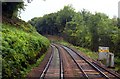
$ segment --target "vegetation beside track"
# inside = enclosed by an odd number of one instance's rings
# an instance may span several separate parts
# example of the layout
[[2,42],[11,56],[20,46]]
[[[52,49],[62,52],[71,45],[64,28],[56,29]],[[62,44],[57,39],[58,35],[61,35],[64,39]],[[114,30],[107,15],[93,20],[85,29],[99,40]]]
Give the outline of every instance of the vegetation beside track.
[[25,77],[28,72],[32,67],[37,66],[38,62],[39,62],[43,59],[44,55],[44,54],[49,46],[49,40],[36,32],[33,27],[29,25],[27,26],[29,27],[26,27],[27,25],[25,25],[21,23],[18,24],[23,26],[15,26],[12,24],[5,22],[2,24],[2,30],[1,28],[0,34],[2,34],[2,45],[1,49],[2,53],[2,75],[3,73],[2,77],[5,78],[21,78]]
[[37,32],[34,27],[31,26],[31,25],[20,19],[18,19],[18,18],[20,11],[25,9],[25,4],[23,0],[20,1],[22,2],[2,2],[2,17],[0,14],[0,18],[2,18],[2,23],[0,23],[1,26],[2,24],[2,27],[0,27],[0,34],[2,38],[0,41],[2,41],[0,45],[0,51],[2,55],[2,59],[1,57],[0,60],[2,60],[2,70],[0,73],[0,77],[2,72],[2,78],[5,79],[21,79],[25,78],[27,74],[33,67],[38,65],[44,57],[45,53],[49,47],[50,43],[49,40],[38,33]]
[[115,58],[115,69],[119,74],[120,72],[120,58],[116,57]]

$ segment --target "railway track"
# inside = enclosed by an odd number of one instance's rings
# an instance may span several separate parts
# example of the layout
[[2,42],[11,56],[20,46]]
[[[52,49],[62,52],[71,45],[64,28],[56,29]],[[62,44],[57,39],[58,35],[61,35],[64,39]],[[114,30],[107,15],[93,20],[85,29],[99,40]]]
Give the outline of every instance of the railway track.
[[76,64],[66,51],[61,47],[57,45],[56,46],[60,51],[61,57],[62,55],[63,63],[63,69],[64,75],[64,79],[85,79],[84,75],[82,74],[81,70],[79,70],[78,66]]
[[41,75],[40,74],[40,79],[120,79],[120,77],[117,75],[104,68],[97,64],[93,61],[90,61],[83,56],[79,55],[81,54],[68,47],[60,45],[54,44],[51,45],[52,49],[52,52],[48,62],[43,71]]
[[62,79],[63,77],[63,68],[62,70],[63,66],[62,68],[62,62],[60,54],[58,49],[53,45],[51,45],[52,49],[52,53],[47,64],[42,73],[40,76],[40,79]]
[[71,57],[73,60],[77,65],[84,75],[85,78],[88,79],[92,79],[90,78],[95,79],[100,79],[98,78],[103,79],[120,79],[120,77],[102,68],[98,65],[93,62],[91,62],[82,56],[80,54],[69,48],[64,46],[62,46],[68,53]]

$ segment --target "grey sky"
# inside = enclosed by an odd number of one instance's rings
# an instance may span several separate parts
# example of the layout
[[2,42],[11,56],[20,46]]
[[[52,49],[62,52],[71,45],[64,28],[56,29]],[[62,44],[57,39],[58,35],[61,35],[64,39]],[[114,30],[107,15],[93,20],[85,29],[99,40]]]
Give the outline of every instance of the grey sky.
[[118,16],[118,3],[120,0],[45,0],[47,1],[39,0],[34,0],[30,3],[27,3],[28,7],[27,5],[25,11],[22,11],[21,15],[21,19],[25,20],[26,21],[27,21],[33,18],[34,17],[39,17],[49,13],[56,12],[63,8],[65,5],[72,4],[73,8],[75,8],[76,11],[80,11],[84,9],[83,8],[93,13],[98,12],[104,13],[108,15],[111,19],[114,16]]

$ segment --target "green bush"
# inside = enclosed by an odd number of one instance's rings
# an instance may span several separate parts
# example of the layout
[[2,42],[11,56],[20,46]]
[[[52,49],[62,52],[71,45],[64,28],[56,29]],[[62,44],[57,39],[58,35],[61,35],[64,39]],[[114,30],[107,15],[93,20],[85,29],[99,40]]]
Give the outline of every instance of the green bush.
[[3,59],[2,60],[3,64],[2,66],[3,78],[18,78],[16,79],[24,77],[24,73],[22,72],[26,72],[24,70],[28,68],[30,65],[35,64],[38,58],[40,58],[41,55],[44,54],[44,53],[47,49],[49,45],[49,41],[47,39],[36,32],[35,31],[31,32],[25,32],[25,31],[21,29],[8,24],[3,24],[2,27],[2,49],[1,47]]

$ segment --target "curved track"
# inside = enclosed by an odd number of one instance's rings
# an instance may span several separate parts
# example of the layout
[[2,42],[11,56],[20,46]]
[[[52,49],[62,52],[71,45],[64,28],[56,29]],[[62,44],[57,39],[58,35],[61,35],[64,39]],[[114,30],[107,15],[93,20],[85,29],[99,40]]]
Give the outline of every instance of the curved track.
[[95,63],[95,61],[90,61],[83,56],[79,53],[68,47],[61,45],[53,44],[51,45],[52,49],[52,53],[47,64],[42,73],[40,76],[40,79],[120,79],[120,77],[117,75],[106,69]]
[[97,78],[108,79],[114,79],[112,78],[117,79],[119,79],[119,77],[114,74],[111,73],[97,65],[97,63],[95,66],[95,62],[93,65],[93,62],[91,62],[82,56],[80,54],[69,48],[64,46],[62,46],[69,54],[74,61],[75,63],[76,61],[76,65],[77,63],[80,69],[83,73],[86,78],[87,79],[91,78],[90,79],[92,78],[97,79]]
[[81,71],[80,69],[79,71],[79,68],[75,62],[73,60],[69,54],[61,47],[57,45],[54,45],[59,49],[60,53],[60,54],[62,58],[63,62],[63,66],[64,78],[67,79],[80,79],[81,77],[81,79],[85,78]]
[[40,79],[62,79],[63,77],[63,73],[62,75],[63,72],[62,67],[62,63],[59,51],[55,46],[51,45],[52,49],[52,53],[47,64],[42,73],[40,77]]

